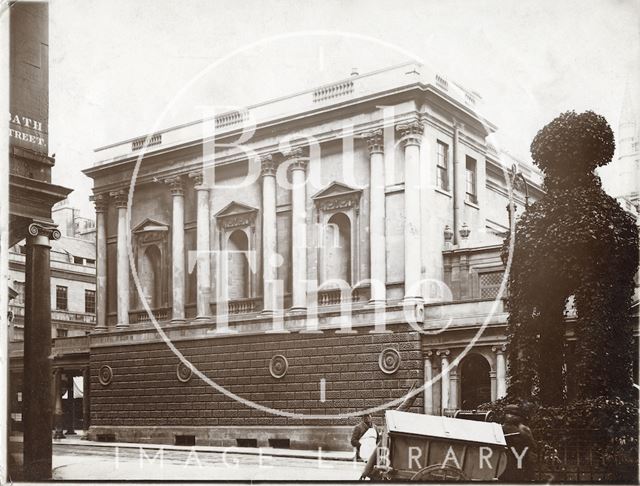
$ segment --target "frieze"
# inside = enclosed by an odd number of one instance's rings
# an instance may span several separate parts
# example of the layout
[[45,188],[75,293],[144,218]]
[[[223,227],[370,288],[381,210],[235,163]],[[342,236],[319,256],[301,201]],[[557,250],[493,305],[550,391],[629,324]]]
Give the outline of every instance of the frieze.
[[252,224],[255,218],[251,218],[247,216],[229,216],[221,219],[221,224],[225,229],[239,227],[248,226]]
[[330,211],[351,208],[357,205],[356,199],[352,196],[350,197],[335,197],[337,198],[321,201],[319,204],[319,208],[324,211]]

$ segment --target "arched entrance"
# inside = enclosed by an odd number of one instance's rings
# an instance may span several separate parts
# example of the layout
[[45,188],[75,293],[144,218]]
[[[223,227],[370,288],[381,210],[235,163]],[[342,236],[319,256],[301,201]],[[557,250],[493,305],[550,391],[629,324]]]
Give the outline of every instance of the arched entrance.
[[461,409],[467,410],[476,409],[480,404],[490,402],[491,400],[491,389],[490,366],[487,360],[482,356],[478,354],[469,354],[461,361],[460,366]]

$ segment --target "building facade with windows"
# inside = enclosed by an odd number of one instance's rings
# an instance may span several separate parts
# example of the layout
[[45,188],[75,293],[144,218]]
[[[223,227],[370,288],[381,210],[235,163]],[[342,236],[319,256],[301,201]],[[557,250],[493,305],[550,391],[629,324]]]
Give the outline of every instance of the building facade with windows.
[[90,361],[90,437],[226,445],[249,443],[265,446],[285,439],[291,447],[349,448],[347,435],[358,411],[401,400],[412,384],[424,385],[411,410],[442,415],[449,409],[471,408],[506,394],[505,327],[507,313],[500,293],[505,269],[499,254],[509,223],[510,170],[514,164],[527,186],[513,189],[517,208],[541,195],[541,176],[531,165],[496,150],[486,139],[497,129],[478,114],[479,96],[421,65],[406,64],[346,79],[301,93],[97,149],[95,165],[84,172],[94,180],[97,252],[96,325],[91,336],[66,340],[76,359]]
[[[51,287],[52,337],[85,336],[94,330],[96,313],[95,298],[95,242],[67,236],[63,236],[59,239],[51,241]],[[16,295],[9,305],[11,316],[11,333],[10,340],[14,342],[22,341],[24,334],[24,324],[25,254],[24,241],[10,248],[9,257],[10,287],[16,291]]]

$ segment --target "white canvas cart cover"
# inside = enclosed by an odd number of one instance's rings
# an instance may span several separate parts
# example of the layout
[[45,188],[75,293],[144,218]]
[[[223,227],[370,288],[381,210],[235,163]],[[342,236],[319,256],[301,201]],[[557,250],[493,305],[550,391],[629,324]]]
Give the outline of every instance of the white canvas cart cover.
[[507,446],[501,425],[496,423],[475,421],[397,411],[393,410],[387,410],[385,416],[385,425],[389,433],[409,434],[449,440],[454,440],[500,446]]

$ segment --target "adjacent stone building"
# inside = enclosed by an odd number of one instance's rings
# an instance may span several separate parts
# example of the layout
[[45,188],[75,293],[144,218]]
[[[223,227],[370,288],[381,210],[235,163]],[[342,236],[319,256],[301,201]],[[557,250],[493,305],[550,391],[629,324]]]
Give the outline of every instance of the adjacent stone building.
[[206,444],[348,448],[347,433],[357,411],[400,400],[413,383],[428,385],[416,396],[413,411],[441,414],[448,409],[468,408],[505,395],[507,378],[504,354],[506,313],[500,291],[505,269],[499,252],[509,224],[508,197],[512,179],[517,179],[514,204],[518,209],[541,195],[540,174],[529,164],[497,151],[486,139],[497,129],[477,112],[479,96],[423,66],[410,63],[350,78],[293,95],[96,149],[97,161],[85,173],[94,180],[97,240],[97,321],[94,334],[77,342],[75,357],[90,364],[91,396],[90,437]]

